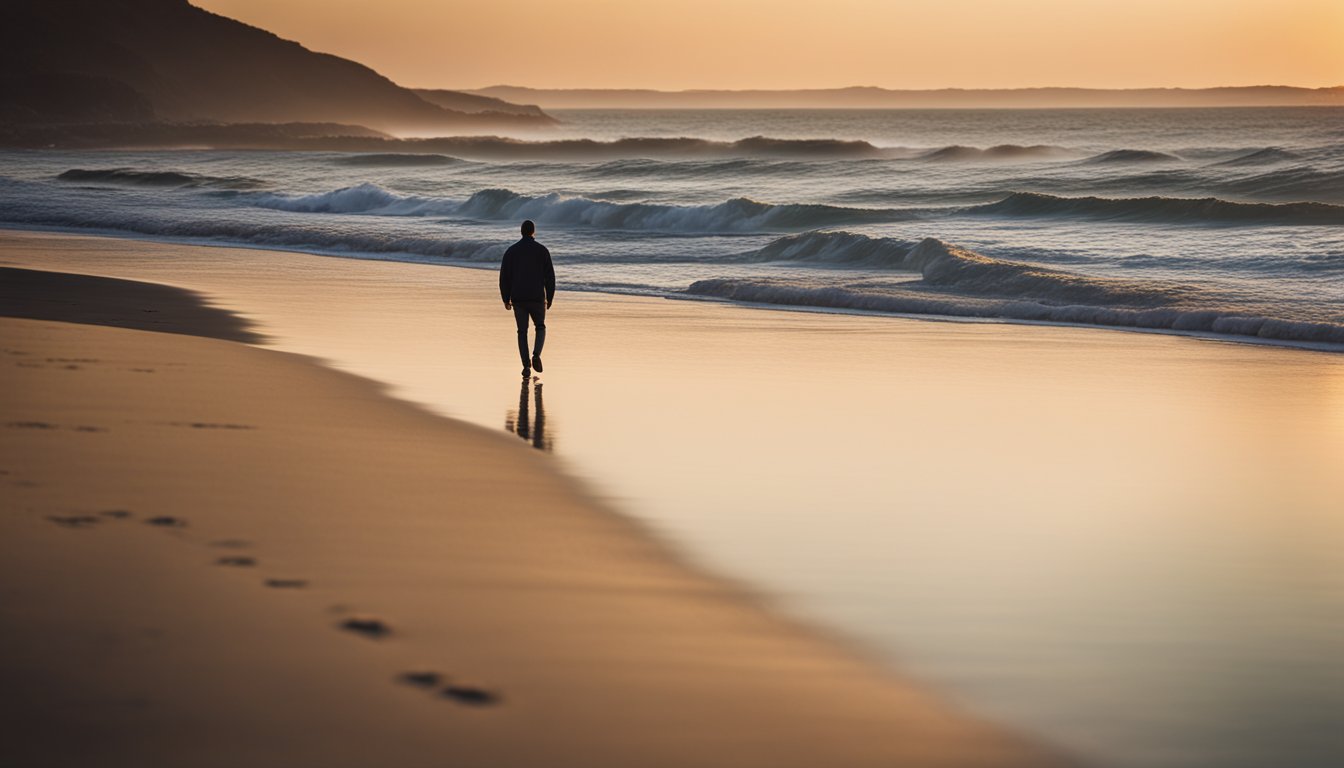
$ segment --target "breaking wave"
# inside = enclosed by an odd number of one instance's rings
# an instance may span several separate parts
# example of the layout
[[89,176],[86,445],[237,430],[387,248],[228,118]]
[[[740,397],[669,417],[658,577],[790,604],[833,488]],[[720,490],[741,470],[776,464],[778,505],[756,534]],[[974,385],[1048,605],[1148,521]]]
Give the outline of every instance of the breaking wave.
[[749,261],[859,266],[921,273],[923,286],[953,289],[958,292],[982,296],[1017,296],[1027,294],[1047,296],[1053,301],[1128,302],[1148,305],[1175,300],[1186,293],[1186,289],[1154,283],[1142,283],[1104,278],[1092,278],[1035,265],[994,259],[929,238],[918,241],[871,237],[847,232],[810,232],[776,240],[748,257]]
[[621,203],[558,195],[524,196],[502,188],[479,191],[463,202],[399,195],[374,184],[367,183],[330,192],[304,196],[256,195],[251,202],[261,207],[296,212],[390,215],[401,216],[448,216],[487,220],[531,219],[540,223],[618,230],[634,230],[673,233],[744,233],[797,230],[839,225],[899,221],[917,218],[915,214],[898,210],[839,207],[819,204],[770,204],[739,197],[715,205],[683,206],[643,203]]
[[88,184],[120,186],[170,188],[209,187],[240,190],[257,188],[265,185],[262,181],[245,177],[215,177],[175,171],[155,171],[126,168],[100,169],[87,169],[75,168],[60,173],[56,178],[61,181]]
[[808,232],[777,239],[757,251],[742,257],[743,261],[751,263],[767,263],[790,262],[822,266],[843,266],[873,269],[912,270],[908,256],[919,242],[892,238],[874,237],[848,232]]
[[399,195],[372,183],[364,183],[330,192],[296,196],[273,194],[264,194],[251,197],[250,202],[260,207],[293,212],[315,213],[370,214],[407,216],[448,215],[454,212],[456,205],[450,201]]
[[116,204],[72,204],[70,197],[41,195],[38,184],[0,179],[0,198],[10,204],[0,207],[3,221],[9,225],[91,230],[98,232],[133,234],[158,239],[178,239],[235,245],[290,249],[398,260],[434,262],[497,263],[509,243],[496,240],[487,241],[465,238],[449,239],[431,226],[415,231],[387,226],[387,221],[353,219],[336,228],[321,220],[276,219],[276,215],[258,215],[245,209],[226,210]]
[[1310,202],[1274,204],[1268,203],[1241,203],[1212,198],[1192,199],[1154,196],[1141,198],[1062,197],[1038,193],[1016,192],[997,202],[968,208],[965,212],[973,214],[1021,217],[1071,216],[1126,221],[1181,223],[1326,225],[1344,225],[1344,206]]
[[1229,308],[1210,308],[1212,298],[1190,287],[1154,281],[1136,281],[1091,277],[1035,265],[994,259],[930,238],[916,244],[895,240],[871,239],[848,233],[813,233],[767,245],[772,261],[786,256],[796,260],[844,263],[860,259],[918,273],[920,279],[896,283],[875,280],[837,281],[826,285],[790,279],[751,279],[719,278],[696,281],[685,290],[689,295],[757,303],[899,313],[1035,321],[1218,334],[1275,341],[1344,344],[1344,324],[1287,320]]
[[681,206],[641,203],[615,203],[553,194],[535,197],[520,195],[501,188],[477,192],[457,209],[458,215],[487,219],[510,219],[529,218],[539,222],[600,228],[688,233],[746,233],[775,230],[806,229],[844,224],[899,221],[914,218],[912,214],[891,210],[840,207],[818,204],[768,204],[744,198],[735,198],[715,205]]
[[77,228],[103,232],[139,235],[155,238],[203,241],[235,245],[323,252],[371,258],[430,262],[447,261],[466,263],[497,263],[509,243],[453,240],[432,234],[421,235],[385,231],[375,228],[360,230],[337,230],[319,225],[282,224],[211,219],[201,220],[167,220],[150,215],[128,215],[123,212],[101,215],[91,212],[82,215],[63,212],[15,211],[6,215],[6,222],[22,225],[64,229]]

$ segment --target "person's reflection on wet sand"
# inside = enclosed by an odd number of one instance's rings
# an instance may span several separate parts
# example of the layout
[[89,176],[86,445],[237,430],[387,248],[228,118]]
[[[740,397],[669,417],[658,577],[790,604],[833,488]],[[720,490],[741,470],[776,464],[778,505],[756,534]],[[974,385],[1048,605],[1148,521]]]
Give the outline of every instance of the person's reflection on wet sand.
[[552,440],[545,433],[545,415],[542,394],[542,382],[538,381],[534,384],[532,394],[535,400],[535,419],[530,418],[529,381],[525,378],[521,385],[519,396],[519,405],[517,411],[509,411],[506,415],[505,428],[525,440],[529,440],[535,448],[545,451],[551,451],[553,446]]
[[533,447],[545,451],[551,451],[551,443],[549,438],[545,438],[545,413],[543,403],[543,396],[542,384],[539,380],[534,387],[534,395],[536,411],[533,429]]
[[524,439],[530,439],[529,398],[529,379],[523,379],[521,385],[518,409],[507,413],[505,426],[506,430],[515,433]]

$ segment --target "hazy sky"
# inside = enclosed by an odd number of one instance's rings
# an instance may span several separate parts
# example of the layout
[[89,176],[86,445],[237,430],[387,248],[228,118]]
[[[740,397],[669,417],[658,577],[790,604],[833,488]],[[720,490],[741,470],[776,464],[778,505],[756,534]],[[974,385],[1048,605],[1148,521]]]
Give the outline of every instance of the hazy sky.
[[691,0],[477,0],[473,2],[421,0],[192,0],[196,5],[265,28],[317,50],[356,59],[407,86],[461,88],[501,84],[541,87],[792,88],[872,85],[895,88],[1067,86],[1114,87],[1279,84],[1317,86],[1344,84],[1344,0]]

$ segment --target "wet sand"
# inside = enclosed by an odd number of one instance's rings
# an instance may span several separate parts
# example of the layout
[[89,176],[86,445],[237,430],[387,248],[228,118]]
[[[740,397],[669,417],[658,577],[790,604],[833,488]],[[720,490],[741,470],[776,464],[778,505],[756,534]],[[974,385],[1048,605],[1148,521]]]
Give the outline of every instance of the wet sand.
[[[440,417],[386,395],[378,384],[320,366],[311,359],[213,337],[257,331],[221,319],[183,292],[61,275],[0,274],[6,309],[41,319],[0,319],[0,359],[7,387],[0,414],[0,542],[0,687],[6,689],[1,761],[25,765],[298,765],[681,766],[1050,765],[1059,758],[965,714],[930,692],[891,676],[830,639],[775,615],[749,594],[687,566],[651,536],[559,472],[553,460],[504,434]],[[156,314],[157,332],[119,325],[140,314]],[[99,240],[80,240],[73,247],[95,251]]]
[[229,248],[211,248],[74,236],[9,233],[0,238],[0,262],[177,284],[244,315],[271,348],[319,356],[329,365],[387,383],[396,396],[550,453],[548,465],[577,477],[607,507],[638,521],[702,570],[729,575],[764,592],[771,611],[839,630],[898,680],[916,679],[966,711],[1107,765],[1225,765],[1232,752],[1246,765],[1328,762],[1344,748],[1330,730],[1312,725],[1344,703],[1338,645],[1344,578],[1338,458],[1344,446],[1344,356],[1109,330],[843,316],[563,291],[552,310],[543,386],[519,387],[511,317],[499,304],[492,272]]

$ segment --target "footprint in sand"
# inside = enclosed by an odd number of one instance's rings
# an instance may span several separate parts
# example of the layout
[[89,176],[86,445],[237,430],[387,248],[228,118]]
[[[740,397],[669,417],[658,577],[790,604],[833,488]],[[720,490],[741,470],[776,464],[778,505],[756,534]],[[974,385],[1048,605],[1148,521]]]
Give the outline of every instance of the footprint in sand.
[[[14,429],[53,430],[61,429],[60,425],[39,421],[13,421],[7,423],[6,427]],[[108,432],[108,428],[90,425],[77,425],[70,428],[76,431],[87,432]]]
[[[439,691],[440,696],[460,704],[472,706],[489,706],[498,703],[502,698],[496,693],[479,687],[456,684],[444,686]],[[446,676],[441,673],[433,671],[404,672],[396,678],[400,683],[423,689],[439,688],[446,680]]]
[[451,685],[441,690],[440,695],[453,700],[458,703],[473,706],[488,706],[496,704],[501,700],[498,694],[481,688],[457,685]]
[[444,681],[444,676],[437,672],[431,671],[404,672],[396,678],[402,683],[416,687],[429,689],[438,687]]
[[100,523],[103,519],[122,520],[130,517],[131,513],[127,510],[121,509],[99,511],[96,516],[91,515],[48,516],[46,519],[63,527],[84,528]]
[[354,617],[341,622],[338,626],[343,629],[360,634],[371,639],[380,639],[391,634],[390,626],[379,619],[367,617]]
[[76,528],[85,528],[100,523],[100,518],[90,515],[73,515],[71,516],[47,516],[47,520],[63,527]]
[[[499,694],[483,688],[453,683],[439,689],[439,696],[459,704],[476,707],[491,706],[501,702]],[[374,617],[351,617],[341,622],[337,627],[373,639],[381,639],[393,633],[390,626],[382,620]],[[128,510],[114,509],[101,511],[96,515],[47,516],[49,521],[65,527],[82,528],[98,524],[104,519],[126,519],[132,515]],[[443,674],[433,671],[404,672],[397,678],[401,683],[428,690],[439,688],[447,679]],[[273,578],[264,580],[265,587],[277,589],[300,589],[308,586],[308,580]],[[188,525],[184,519],[173,516],[162,515],[146,519],[146,524],[169,528],[180,528]],[[216,565],[235,567],[252,567],[258,563],[254,558],[246,556],[226,556],[216,559]],[[248,542],[234,538],[212,542],[212,547],[241,548],[248,546]]]
[[172,516],[157,516],[146,520],[147,524],[160,527],[171,528],[180,528],[188,526],[185,520]]
[[283,589],[300,589],[308,586],[308,581],[301,579],[266,579],[264,583],[268,588]]

